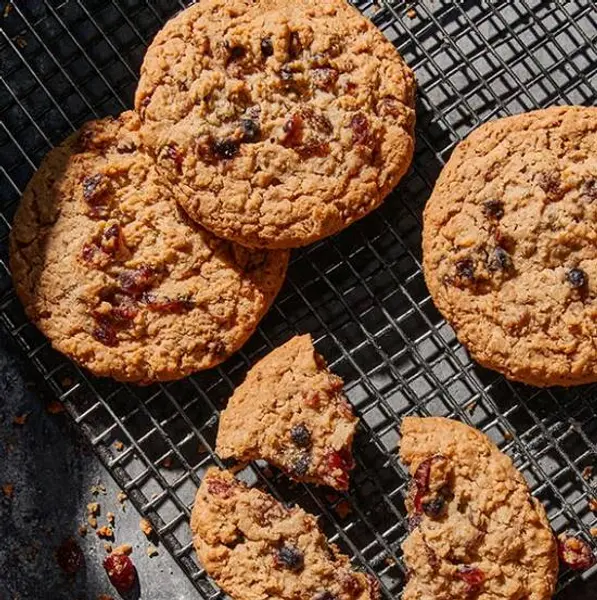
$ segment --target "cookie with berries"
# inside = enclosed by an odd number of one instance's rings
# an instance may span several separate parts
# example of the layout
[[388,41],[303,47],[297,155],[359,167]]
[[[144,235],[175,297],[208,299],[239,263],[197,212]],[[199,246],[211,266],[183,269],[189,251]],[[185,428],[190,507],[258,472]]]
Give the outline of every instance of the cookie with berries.
[[161,172],[180,191],[179,200],[189,215],[219,236],[251,247],[282,248],[302,246],[337,232],[376,208],[404,175],[411,161],[414,144],[414,77],[393,46],[374,25],[344,0],[282,2],[273,0],[203,0],[174,17],[157,35],[145,57],[134,104],[144,123],[145,141],[154,150]]
[[425,279],[435,303],[476,361],[513,379],[537,386],[573,385],[597,381],[597,163],[593,157],[597,144],[597,108],[568,106],[551,108],[499,119],[481,126],[458,145],[440,176],[425,209],[423,241]]
[[471,597],[487,600],[550,600],[554,592],[558,571],[558,549],[543,507],[530,493],[525,480],[513,465],[511,459],[500,451],[484,434],[460,422],[444,418],[405,417],[401,427],[400,457],[413,478],[406,503],[409,515],[410,533],[402,546],[405,562],[410,574],[403,596],[404,600],[426,600],[466,598]]
[[350,471],[353,467],[352,444],[358,420],[343,393],[342,379],[330,372],[323,357],[317,353],[308,334],[293,338],[267,355],[249,370],[245,380],[235,391],[225,410],[221,413],[216,450],[222,458],[234,458],[243,462],[262,459],[279,468],[295,480],[329,486],[341,490],[348,489]]
[[262,600],[266,598],[281,600],[295,600],[299,598],[314,600],[379,600],[378,581],[366,573],[353,570],[348,557],[340,552],[334,544],[330,544],[318,526],[316,518],[296,506],[291,508],[258,489],[248,487],[234,478],[230,472],[212,468],[205,474],[194,503],[191,520],[194,544],[200,561],[211,578],[234,600]]
[[131,111],[117,117],[90,122],[47,155],[24,192],[14,220],[10,241],[10,263],[15,287],[29,317],[50,340],[53,346],[96,374],[139,383],[175,379],[222,362],[245,342],[269,307],[283,281],[288,258],[286,251],[254,251],[220,239],[189,219],[177,205],[141,144],[139,118]]

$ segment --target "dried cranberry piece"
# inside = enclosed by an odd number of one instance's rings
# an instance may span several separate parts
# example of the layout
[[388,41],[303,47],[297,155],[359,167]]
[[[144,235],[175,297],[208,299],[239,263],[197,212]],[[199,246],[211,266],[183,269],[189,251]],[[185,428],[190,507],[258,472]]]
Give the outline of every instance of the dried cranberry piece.
[[111,347],[115,347],[118,343],[118,341],[115,327],[106,319],[102,319],[97,322],[96,326],[93,330],[92,334],[95,339],[106,346]]
[[422,518],[423,518],[421,514],[416,514],[408,517],[407,526],[409,532],[411,532],[415,530],[420,524],[422,522]]
[[295,445],[304,448],[310,446],[311,442],[311,434],[309,430],[304,423],[299,423],[291,428],[290,433],[291,438]]
[[423,499],[429,491],[429,486],[431,470],[433,464],[441,461],[445,461],[447,459],[442,455],[435,455],[431,457],[421,462],[421,463],[417,468],[413,477],[413,481],[416,487],[413,502],[415,513],[420,514],[423,512]]
[[121,226],[117,223],[113,223],[106,228],[102,234],[101,247],[104,252],[112,256],[118,253],[123,244]]
[[260,124],[256,120],[250,119],[242,119],[240,123],[242,134],[242,141],[246,143],[254,143],[260,140],[261,132]]
[[173,144],[168,144],[170,145],[165,146],[164,152],[166,157],[174,163],[178,172],[180,172],[182,168],[184,157],[182,153],[177,146]]
[[440,516],[445,512],[446,506],[446,497],[441,493],[434,498],[428,501],[421,502],[422,510],[427,516],[432,518],[436,518]]
[[559,172],[541,172],[536,175],[536,180],[539,186],[545,192],[549,199],[553,200],[558,198],[560,194],[560,176]]
[[[350,453],[346,448],[339,451],[333,451],[328,452],[325,458],[325,462],[329,470],[330,475],[333,477],[337,486],[342,489],[347,489],[349,484],[349,472],[354,466],[354,462]],[[340,474],[336,472],[340,470]]]
[[404,108],[402,103],[398,101],[395,97],[391,96],[386,96],[380,100],[378,107],[378,113],[382,116],[386,116],[401,117],[404,113]]
[[102,174],[96,174],[84,178],[82,183],[84,200],[88,203],[92,210],[93,216],[106,216],[109,201],[110,183]]
[[267,58],[274,54],[274,50],[272,41],[270,37],[262,38],[260,45],[262,55]]
[[456,572],[456,576],[460,579],[465,582],[468,592],[471,593],[478,591],[485,581],[485,574],[479,568],[467,565],[459,566]]
[[281,143],[286,147],[295,147],[300,145],[303,139],[304,123],[302,116],[298,113],[294,113],[288,121],[284,124],[283,129],[284,134]]
[[121,288],[126,293],[135,296],[140,295],[155,283],[157,276],[157,271],[148,265],[140,265],[137,269],[125,270],[120,273],[118,277]]
[[57,563],[62,570],[69,575],[73,575],[79,571],[84,564],[85,560],[82,550],[73,537],[68,537],[58,548],[55,555]]
[[350,124],[353,133],[352,136],[354,144],[361,145],[369,147],[373,145],[373,136],[370,127],[369,121],[363,113],[359,112],[352,117]]
[[571,287],[575,289],[579,289],[585,287],[588,282],[588,277],[585,271],[581,269],[577,268],[573,268],[566,273],[566,278]]
[[224,160],[229,160],[235,157],[239,150],[239,146],[237,142],[230,140],[213,140],[210,148],[211,152],[216,158]]
[[457,261],[455,266],[456,270],[456,275],[459,283],[472,283],[475,278],[475,266],[473,260],[469,258],[465,258]]
[[297,151],[301,158],[305,159],[315,157],[324,157],[330,154],[330,146],[328,142],[311,141],[298,147]]
[[221,479],[215,478],[209,478],[206,482],[208,491],[210,494],[222,497],[223,498],[228,498],[232,496],[234,491],[234,485],[227,481]]
[[174,299],[164,298],[159,300],[154,297],[152,293],[144,293],[141,299],[148,309],[155,312],[166,313],[174,313],[178,314],[192,310],[195,306],[195,302],[191,298],[184,296]]
[[489,270],[494,271],[505,271],[509,270],[512,266],[512,261],[510,256],[507,251],[499,246],[494,249],[492,256],[490,258],[488,265]]
[[585,570],[591,567],[597,562],[589,545],[583,540],[577,537],[565,534],[561,534],[557,540],[559,557],[562,563],[574,570]]
[[304,567],[304,559],[303,554],[296,546],[289,544],[284,544],[281,548],[277,550],[275,557],[275,565],[278,567],[284,567],[294,572],[299,571]]
[[490,199],[483,203],[483,212],[486,217],[494,219],[499,220],[503,217],[505,213],[504,209],[504,205],[502,201],[494,199]]
[[313,391],[304,397],[304,401],[306,406],[313,408],[318,408],[322,402],[325,402],[326,396],[323,392],[319,391]]
[[329,90],[333,89],[338,79],[339,75],[338,71],[331,67],[321,67],[313,70],[312,73],[312,79],[314,84],[318,89]]
[[81,255],[85,262],[93,262],[94,258],[96,254],[99,250],[99,248],[96,244],[92,243],[85,243],[83,247]]
[[296,459],[292,466],[292,472],[295,476],[300,477],[304,476],[308,471],[311,464],[311,456],[307,453],[303,453]]
[[104,559],[103,564],[110,581],[119,593],[125,594],[131,590],[135,584],[136,580],[136,570],[129,556],[122,554],[111,553]]
[[121,294],[115,294],[111,300],[112,306],[110,310],[110,315],[115,322],[125,322],[133,320],[138,313],[138,307],[134,300]]
[[289,56],[291,60],[296,60],[300,55],[303,51],[303,46],[299,36],[298,32],[294,31],[290,33],[289,48]]
[[333,126],[328,117],[309,108],[303,108],[301,111],[301,115],[305,118],[311,127],[328,136],[330,136],[333,132]]

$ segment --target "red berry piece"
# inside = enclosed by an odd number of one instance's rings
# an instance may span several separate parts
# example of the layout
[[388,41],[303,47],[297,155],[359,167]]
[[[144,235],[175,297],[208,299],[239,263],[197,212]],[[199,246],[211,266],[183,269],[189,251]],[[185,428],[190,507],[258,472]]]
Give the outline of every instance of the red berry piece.
[[429,491],[429,487],[431,468],[434,463],[447,460],[443,455],[435,455],[425,460],[417,467],[413,478],[416,488],[413,501],[415,512],[420,515],[423,511],[423,500]]
[[213,495],[221,497],[225,499],[231,497],[233,493],[233,486],[228,482],[219,479],[213,478],[207,479],[207,488],[209,493]]
[[338,451],[331,450],[333,451],[328,452],[325,462],[329,470],[331,477],[335,480],[335,484],[341,489],[348,489],[349,483],[349,472],[354,466],[354,462],[349,451],[345,449]]
[[184,296],[174,299],[165,298],[161,299],[157,299],[151,294],[147,293],[143,295],[142,300],[146,305],[149,310],[156,312],[168,314],[178,314],[190,311],[195,307],[195,303],[188,297]]
[[103,560],[103,565],[112,584],[120,594],[125,594],[132,589],[136,581],[136,570],[129,556],[122,554],[117,554],[111,553]]
[[82,567],[85,561],[84,556],[80,547],[72,536],[63,541],[56,551],[56,561],[60,568],[66,573],[70,575],[76,574]]
[[302,143],[303,139],[304,124],[302,116],[298,113],[294,113],[291,117],[284,125],[283,128],[284,135],[281,141],[284,146],[289,147],[297,147]]
[[93,337],[102,344],[109,347],[115,347],[118,343],[116,331],[113,325],[109,323],[106,319],[102,318],[97,324],[92,333]]
[[142,265],[136,269],[126,270],[122,271],[119,276],[119,282],[123,292],[135,296],[139,295],[151,287],[154,283],[157,277],[156,271],[151,267],[147,265]]
[[558,538],[558,552],[561,562],[574,570],[585,570],[593,566],[597,562],[589,545],[583,540],[577,537],[565,534],[561,534]]
[[459,566],[455,575],[465,583],[469,593],[477,592],[482,586],[485,580],[485,575],[482,570],[476,567],[467,565]]
[[83,194],[84,199],[90,207],[93,216],[102,217],[107,216],[107,212],[109,201],[109,193],[111,189],[109,181],[101,174],[95,174],[84,178],[82,182]]
[[352,135],[354,144],[370,147],[372,146],[374,141],[370,126],[369,121],[364,114],[359,112],[352,117],[350,124],[353,133]]

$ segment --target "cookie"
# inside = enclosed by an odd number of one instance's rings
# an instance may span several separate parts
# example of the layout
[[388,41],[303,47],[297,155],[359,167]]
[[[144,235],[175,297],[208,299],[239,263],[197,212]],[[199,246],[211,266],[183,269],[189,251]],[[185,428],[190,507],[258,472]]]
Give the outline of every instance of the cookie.
[[25,191],[17,211],[10,240],[10,261],[14,284],[28,316],[51,341],[53,346],[96,374],[126,381],[145,383],[175,379],[222,362],[245,342],[269,307],[283,281],[288,258],[286,251],[253,251],[219,239],[190,220],[178,209],[149,156],[140,149],[138,118],[131,111],[118,118],[90,122],[47,155]]
[[441,174],[425,209],[423,241],[425,278],[436,306],[455,330],[458,337],[478,362],[515,380],[538,386],[573,385],[597,381],[597,162],[594,157],[597,146],[597,108],[557,107],[497,120],[481,126],[457,147]]
[[348,490],[350,469],[354,466],[351,449],[358,420],[342,392],[343,381],[330,372],[323,358],[315,351],[309,334],[293,338],[266,356],[249,371],[245,380],[235,391],[225,410],[221,413],[216,450],[222,458],[234,458],[241,461],[263,459],[279,468],[295,480],[330,486],[340,490]]
[[208,574],[234,600],[262,600],[269,598],[279,600],[294,600],[300,598],[312,600],[377,600],[379,596],[377,581],[365,573],[352,570],[349,558],[341,553],[335,545],[329,543],[319,528],[315,517],[297,507],[289,508],[262,491],[248,488],[235,479],[231,473],[212,468],[206,474],[198,491],[192,513],[191,524],[194,544],[201,562]]
[[523,477],[514,467],[510,458],[505,455],[482,433],[462,423],[444,418],[424,418],[408,417],[403,420],[401,431],[400,458],[408,468],[413,479],[406,504],[410,519],[410,534],[403,544],[404,560],[410,574],[403,596],[404,600],[447,600],[471,597],[487,600],[549,600],[554,592],[558,570],[557,547],[543,507],[530,493]]
[[180,202],[190,216],[218,235],[250,247],[283,248],[302,246],[337,232],[376,208],[406,172],[413,154],[415,81],[413,75],[390,42],[364,17],[343,0],[282,2],[271,0],[203,0],[172,19],[155,38],[145,57],[135,101],[136,108],[143,120],[146,143],[153,148],[160,170],[180,192]]

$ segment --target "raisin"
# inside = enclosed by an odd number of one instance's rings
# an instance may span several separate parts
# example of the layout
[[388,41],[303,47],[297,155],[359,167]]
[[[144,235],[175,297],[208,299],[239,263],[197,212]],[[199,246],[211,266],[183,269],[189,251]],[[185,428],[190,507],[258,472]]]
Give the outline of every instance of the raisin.
[[97,216],[105,216],[107,212],[109,198],[107,197],[110,190],[110,184],[102,174],[95,175],[84,177],[82,184],[83,190],[83,197],[92,209],[92,212]]
[[504,209],[504,205],[502,201],[494,199],[490,199],[483,203],[483,212],[486,217],[493,219],[499,220],[503,217],[505,213]]
[[369,147],[373,145],[373,136],[370,127],[369,121],[363,113],[359,112],[352,117],[350,124],[353,134],[352,133],[353,143],[355,144]]
[[295,476],[299,477],[303,477],[308,471],[311,463],[311,456],[307,453],[302,453],[295,461],[292,466],[292,472]]
[[95,256],[99,249],[96,244],[85,243],[82,250],[82,257],[85,262],[93,262]]
[[581,190],[582,195],[587,198],[591,201],[597,200],[597,179],[592,179],[583,183]]
[[474,278],[475,267],[473,261],[469,258],[465,258],[467,259],[462,259],[456,262],[456,273],[458,278],[465,281],[472,282]]
[[225,499],[231,497],[233,493],[233,485],[229,482],[214,478],[207,479],[207,488],[209,493],[213,495],[219,496]]
[[588,277],[585,271],[581,269],[577,268],[573,268],[566,273],[566,278],[571,287],[575,289],[579,289],[585,287],[588,282]]
[[142,295],[142,300],[149,310],[152,311],[162,313],[173,313],[178,314],[192,310],[195,306],[195,302],[187,296],[181,296],[175,299],[164,298],[159,300],[154,297],[153,294],[146,293]]
[[272,41],[270,37],[262,38],[260,45],[262,55],[267,58],[274,54],[274,50]]
[[125,594],[131,590],[135,584],[136,580],[136,570],[129,556],[122,554],[116,554],[112,553],[107,556],[102,563],[112,584],[120,594]]
[[512,261],[510,256],[507,251],[502,248],[498,246],[494,250],[490,259],[488,265],[489,270],[494,271],[505,271],[509,270],[512,266]]
[[585,541],[577,537],[561,534],[557,538],[558,554],[561,562],[574,570],[585,570],[593,566],[597,562],[590,547]]
[[104,345],[110,347],[115,347],[118,343],[116,332],[116,330],[113,325],[109,323],[106,319],[102,319],[97,322],[96,326],[93,330],[92,334],[95,339]]
[[319,132],[329,136],[333,133],[334,128],[330,120],[324,114],[318,113],[309,108],[303,108],[300,113],[308,123],[308,124]]
[[286,147],[294,147],[300,145],[303,139],[304,125],[303,119],[299,113],[295,113],[291,117],[283,126],[283,130],[284,134],[281,143]]
[[73,537],[70,537],[63,541],[56,551],[56,561],[59,567],[66,573],[70,575],[76,574],[82,567],[85,561],[82,550]]
[[377,110],[380,116],[387,116],[400,117],[404,114],[404,110],[403,106],[395,97],[391,96],[386,96],[380,100]]
[[441,494],[431,500],[426,502],[422,502],[422,509],[424,513],[428,516],[432,518],[437,518],[441,516],[445,511],[446,507],[446,501],[445,497]]
[[220,159],[227,160],[231,159],[235,157],[239,150],[239,146],[237,142],[230,140],[214,140],[211,144],[211,152],[216,158]]
[[338,600],[337,596],[336,596],[332,593],[328,591],[324,591],[316,594],[312,598],[312,600]]
[[135,296],[140,295],[155,283],[157,276],[157,272],[151,267],[147,265],[141,265],[137,269],[125,270],[120,273],[118,277],[121,288],[126,293]]
[[299,571],[304,567],[304,559],[303,554],[296,546],[289,544],[284,544],[281,548],[277,550],[275,557],[275,563],[277,567],[284,567],[294,572]]
[[243,119],[240,121],[240,125],[242,132],[242,141],[246,143],[254,143],[260,140],[261,132],[260,126],[258,122],[252,119]]
[[456,576],[460,579],[465,582],[468,593],[471,593],[478,591],[482,586],[485,580],[485,574],[479,568],[467,565],[457,567]]
[[325,142],[315,141],[310,141],[305,144],[301,145],[297,150],[300,157],[305,159],[313,157],[324,157],[330,154],[330,147],[329,143]]
[[164,152],[166,157],[174,162],[175,165],[178,172],[181,171],[184,158],[182,153],[181,153],[176,145],[170,144],[165,147]]
[[309,430],[304,423],[299,423],[291,428],[290,433],[291,438],[295,445],[304,448],[309,447],[311,443],[311,434]]
[[291,60],[296,60],[300,56],[303,51],[303,47],[298,32],[291,32],[289,43],[289,56]]
[[413,477],[413,481],[416,487],[413,502],[415,513],[421,514],[423,510],[423,499],[427,494],[429,490],[430,477],[432,465],[438,462],[447,460],[444,456],[439,454],[431,457],[421,462],[421,463],[417,468]]
[[312,71],[312,79],[315,86],[319,89],[326,90],[328,91],[333,89],[338,79],[339,74],[337,70],[331,67],[320,67],[322,68],[317,68]]
[[122,234],[120,225],[118,223],[114,223],[105,229],[102,235],[101,246],[102,250],[113,257],[121,249],[122,243]]
[[557,172],[541,172],[536,175],[536,180],[539,186],[547,195],[548,199],[553,200],[558,199],[560,195],[560,174]]
[[229,42],[225,40],[224,45],[228,53],[227,64],[236,61],[240,60],[245,57],[246,53],[246,49],[240,45],[233,45],[231,46]]
[[333,450],[328,452],[325,458],[326,465],[332,478],[333,478],[337,486],[342,489],[347,489],[349,482],[349,472],[354,466],[354,462],[349,450],[343,449],[339,451]]

